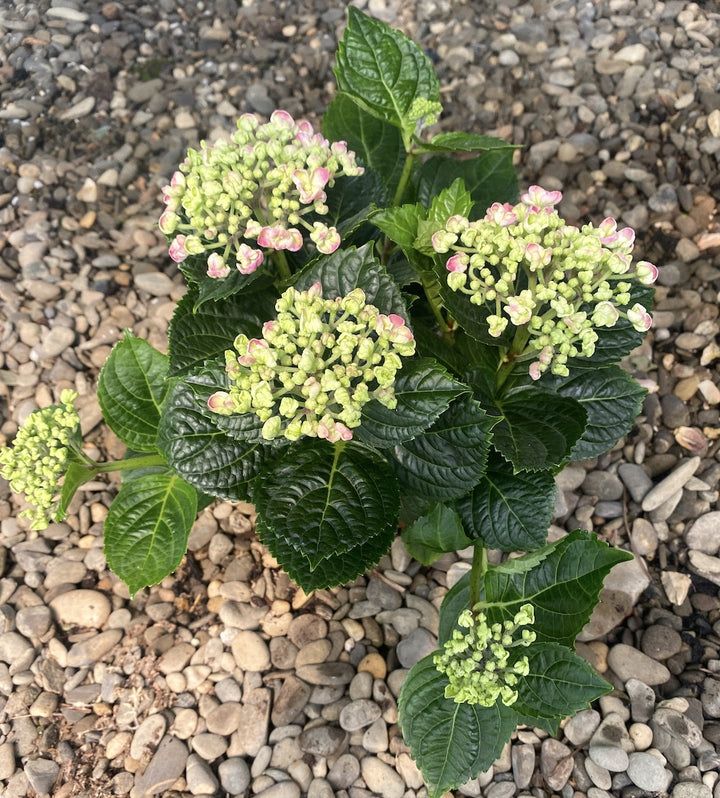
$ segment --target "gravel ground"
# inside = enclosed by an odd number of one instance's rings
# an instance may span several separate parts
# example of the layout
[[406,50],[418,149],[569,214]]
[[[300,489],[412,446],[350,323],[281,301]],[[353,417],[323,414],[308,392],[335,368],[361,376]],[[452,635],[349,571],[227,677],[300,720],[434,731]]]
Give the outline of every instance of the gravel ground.
[[[614,215],[638,230],[638,254],[660,265],[654,330],[625,364],[650,390],[636,428],[609,455],[564,470],[552,535],[581,526],[635,552],[635,561],[617,568],[605,584],[604,601],[577,648],[617,689],[566,724],[554,740],[538,730],[520,729],[492,769],[457,792],[487,798],[599,798],[671,793],[672,798],[720,798],[720,580],[718,304],[720,285],[720,227],[714,198],[720,188],[720,15],[715,4],[641,0],[560,0],[452,2],[445,0],[368,0],[356,3],[419,39],[438,66],[446,109],[441,127],[496,134],[525,146],[517,155],[521,182],[564,189],[563,214],[571,222]],[[253,507],[216,504],[203,512],[193,531],[187,560],[175,574],[130,601],[125,587],[105,569],[101,530],[115,483],[87,483],[67,520],[38,535],[16,520],[17,500],[0,483],[0,791],[5,796],[219,796],[397,798],[427,795],[398,730],[396,699],[407,668],[434,646],[441,597],[469,565],[463,556],[447,556],[428,569],[410,560],[399,540],[375,570],[344,588],[305,595],[291,583],[253,535]],[[345,18],[343,2],[202,0],[196,4],[46,0],[5,4],[0,12],[0,370],[1,444],[33,409],[50,404],[64,387],[78,390],[83,426],[99,455],[120,456],[122,447],[102,427],[94,390],[99,367],[125,327],[163,348],[169,316],[184,287],[156,226],[162,186],[188,147],[229,129],[242,111],[268,115],[276,106],[316,119],[332,95],[332,55]]]

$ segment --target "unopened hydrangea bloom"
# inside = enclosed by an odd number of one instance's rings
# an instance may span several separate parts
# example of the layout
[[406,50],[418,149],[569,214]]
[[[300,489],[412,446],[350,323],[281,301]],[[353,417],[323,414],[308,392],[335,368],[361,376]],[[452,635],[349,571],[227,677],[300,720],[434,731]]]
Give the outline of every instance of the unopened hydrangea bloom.
[[516,702],[518,697],[517,684],[520,677],[529,675],[528,656],[513,656],[513,649],[530,645],[536,638],[536,633],[530,629],[522,628],[534,623],[534,607],[529,603],[523,605],[513,619],[490,625],[478,604],[473,610],[467,609],[458,617],[458,625],[467,631],[454,630],[452,638],[447,641],[442,650],[435,654],[433,661],[437,669],[448,677],[449,683],[445,690],[445,697],[454,699],[456,703],[468,703],[491,707],[499,700],[508,707]]
[[159,220],[159,228],[172,239],[168,250],[172,259],[180,263],[190,255],[206,255],[207,275],[214,278],[225,278],[234,266],[241,274],[251,274],[261,265],[266,250],[298,250],[304,245],[303,229],[320,253],[330,254],[340,245],[340,237],[336,229],[316,220],[313,224],[302,218],[310,212],[322,216],[328,213],[325,190],[340,175],[361,175],[364,170],[356,164],[354,152],[348,151],[345,142],[330,143],[305,120],[296,121],[287,112],[278,110],[273,113],[268,123],[262,124],[254,115],[246,114],[239,119],[231,141],[219,140],[213,145],[202,143],[199,151],[190,149],[186,158],[163,191],[166,208]]
[[568,375],[566,363],[569,357],[590,357],[594,354],[598,327],[612,327],[620,317],[627,318],[638,332],[648,330],[652,323],[648,312],[639,302],[629,308],[632,280],[650,286],[657,277],[657,268],[645,260],[632,265],[631,255],[635,236],[630,228],[618,229],[615,219],[607,218],[597,227],[589,224],[579,228],[566,224],[554,207],[562,198],[561,193],[532,186],[517,205],[494,203],[482,219],[472,222],[459,215],[450,217],[443,228],[432,236],[432,247],[438,253],[452,252],[446,263],[449,288],[468,294],[472,303],[494,307],[494,312],[487,318],[490,336],[500,337],[510,323],[516,327],[525,327],[529,336],[529,356],[535,358],[529,369],[530,377],[537,379],[548,369],[560,376]]
[[0,473],[9,483],[12,490],[17,493],[23,493],[31,506],[21,512],[19,516],[31,519],[31,528],[35,530],[45,529],[55,518],[60,481],[65,473],[73,444],[79,428],[79,416],[73,404],[78,395],[74,391],[66,390],[61,393],[60,405],[53,405],[33,412],[18,431],[12,447],[0,449]]
[[303,292],[290,287],[276,303],[277,318],[264,324],[261,339],[248,339],[243,333],[235,339],[234,350],[226,351],[226,368],[231,384],[230,390],[216,392],[209,399],[208,406],[212,411],[226,415],[254,412],[263,422],[262,436],[269,441],[281,436],[294,441],[303,435],[322,438],[335,442],[353,438],[352,429],[360,424],[362,406],[374,398],[390,409],[397,405],[393,387],[397,371],[402,367],[402,358],[413,354],[416,348],[413,335],[402,318],[394,314],[384,315],[374,306],[366,303],[365,293],[358,287],[342,298],[323,299],[320,282]]

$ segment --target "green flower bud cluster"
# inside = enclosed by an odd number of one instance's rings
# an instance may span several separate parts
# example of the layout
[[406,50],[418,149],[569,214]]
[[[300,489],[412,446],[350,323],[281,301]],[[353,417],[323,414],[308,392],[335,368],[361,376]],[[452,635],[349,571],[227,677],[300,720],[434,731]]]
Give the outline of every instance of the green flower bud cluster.
[[642,261],[633,266],[631,258],[635,233],[630,228],[618,229],[615,219],[607,218],[597,228],[589,224],[579,228],[566,224],[553,207],[562,199],[561,193],[532,186],[517,205],[495,203],[481,220],[472,222],[459,215],[450,217],[443,228],[432,236],[433,249],[439,253],[454,252],[446,262],[448,287],[469,295],[471,303],[490,306],[494,311],[487,318],[490,336],[500,337],[509,325],[526,328],[529,338],[524,359],[538,358],[530,365],[529,375],[536,380],[548,369],[560,376],[568,375],[567,360],[572,357],[590,357],[594,354],[598,327],[613,327],[620,317],[627,318],[639,332],[650,328],[651,320],[645,308],[637,303],[630,308],[632,280],[648,285],[658,276],[654,264]]
[[0,449],[0,473],[9,483],[12,490],[17,493],[23,493],[30,506],[19,514],[31,520],[31,530],[43,530],[54,520],[57,507],[56,497],[59,491],[58,485],[64,474],[79,431],[80,420],[73,403],[78,394],[71,390],[63,390],[59,405],[53,405],[33,412],[16,434],[13,446]]
[[312,224],[303,218],[309,212],[321,216],[328,213],[325,189],[340,175],[361,175],[364,170],[356,164],[354,153],[348,150],[345,142],[330,143],[305,120],[295,121],[287,112],[279,110],[273,113],[268,123],[262,125],[254,115],[246,114],[237,121],[238,128],[231,141],[221,140],[211,146],[203,142],[199,151],[192,149],[162,193],[166,208],[159,220],[159,227],[172,241],[168,250],[172,259],[179,263],[191,255],[207,254],[207,275],[213,278],[224,278],[231,272],[231,263],[243,274],[253,273],[263,261],[263,250],[299,250],[304,244],[302,226],[320,253],[329,254],[340,245],[340,237],[336,229],[316,220]]
[[530,629],[522,628],[534,623],[534,606],[528,603],[522,606],[512,621],[507,620],[502,623],[488,624],[486,616],[477,604],[473,610],[467,609],[458,617],[458,625],[467,631],[454,630],[452,638],[446,642],[443,649],[435,654],[433,661],[438,671],[448,677],[449,683],[445,690],[445,697],[454,699],[456,703],[468,703],[491,707],[499,700],[507,706],[514,704],[518,697],[517,685],[520,677],[529,675],[529,664],[527,655],[518,656],[512,649],[529,646],[536,638],[536,633]]
[[342,298],[323,299],[320,282],[304,292],[289,287],[276,303],[277,318],[264,324],[261,339],[248,339],[243,333],[235,339],[234,350],[226,350],[226,368],[231,384],[230,390],[215,392],[207,404],[213,412],[225,415],[254,413],[263,421],[262,434],[267,441],[282,436],[293,441],[303,436],[320,437],[332,442],[352,439],[352,429],[360,424],[362,407],[374,398],[390,409],[397,405],[393,387],[397,371],[403,366],[401,358],[412,355],[416,349],[413,335],[402,318],[394,314],[385,315],[366,301],[365,293],[358,287]]

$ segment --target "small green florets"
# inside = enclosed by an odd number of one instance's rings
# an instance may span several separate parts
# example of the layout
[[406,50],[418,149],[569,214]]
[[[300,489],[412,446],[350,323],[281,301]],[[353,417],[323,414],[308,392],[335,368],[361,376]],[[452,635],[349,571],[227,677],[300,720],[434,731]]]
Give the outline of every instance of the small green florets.
[[517,684],[520,677],[529,675],[528,657],[514,655],[513,649],[530,645],[536,638],[535,631],[520,628],[534,623],[534,607],[529,603],[523,605],[513,619],[501,623],[487,624],[487,617],[477,604],[473,610],[467,609],[458,617],[458,625],[467,631],[454,630],[452,637],[434,657],[434,663],[438,671],[448,677],[449,683],[445,690],[445,697],[454,699],[456,703],[468,703],[491,707],[499,700],[508,707],[518,700]]
[[374,398],[390,409],[397,405],[393,387],[397,371],[402,367],[401,357],[411,356],[416,349],[413,335],[402,318],[394,314],[385,315],[365,301],[365,294],[359,287],[343,297],[323,300],[321,283],[317,283],[304,292],[289,288],[276,303],[277,318],[264,324],[261,339],[249,339],[241,333],[234,342],[235,349],[226,351],[226,368],[231,384],[230,390],[215,392],[207,404],[213,412],[225,415],[253,412],[263,421],[262,436],[269,441],[281,436],[295,441],[303,435],[324,438],[331,442],[352,439],[352,429],[360,424],[362,407]]
[[634,232],[629,228],[618,229],[615,219],[607,218],[597,227],[587,224],[580,229],[565,223],[553,206],[561,201],[561,193],[532,186],[517,205],[494,203],[482,219],[473,222],[459,215],[450,217],[443,228],[432,235],[432,247],[438,253],[454,252],[446,262],[448,287],[469,295],[470,302],[495,309],[487,318],[489,335],[500,337],[510,324],[527,329],[529,337],[525,359],[536,358],[529,368],[530,377],[537,380],[546,369],[560,376],[568,375],[567,360],[572,357],[592,357],[597,339],[596,327],[613,327],[620,316],[628,319],[637,331],[646,331],[651,325],[651,317],[639,302],[629,308],[632,280],[649,286],[657,278],[657,267],[644,260],[632,266]]
[[60,481],[65,473],[69,457],[79,430],[79,416],[73,404],[78,394],[71,390],[63,390],[59,405],[53,405],[33,412],[17,432],[12,446],[0,450],[0,473],[10,484],[11,489],[17,493],[23,493],[31,506],[21,512],[19,516],[31,519],[31,528],[35,530],[45,529],[55,518]]

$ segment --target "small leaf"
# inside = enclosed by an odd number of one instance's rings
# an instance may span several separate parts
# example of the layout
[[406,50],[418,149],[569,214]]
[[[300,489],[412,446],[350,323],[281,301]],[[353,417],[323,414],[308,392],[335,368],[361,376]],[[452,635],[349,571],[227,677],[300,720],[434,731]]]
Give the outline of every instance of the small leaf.
[[160,408],[167,386],[168,358],[152,347],[146,340],[136,338],[126,331],[125,338],[115,346],[100,372],[98,383],[98,399],[103,416],[108,425],[126,446],[137,452],[154,452],[160,415]]
[[587,412],[588,421],[585,431],[572,448],[571,455],[572,460],[589,459],[603,454],[609,450],[625,435],[629,432],[642,407],[642,403],[647,391],[617,365],[589,370],[572,370],[568,377],[543,376],[542,385],[553,388],[559,395],[576,399]]
[[513,145],[499,138],[478,134],[459,132],[449,132],[436,135],[427,143],[423,143],[422,149],[437,152],[476,152],[490,150],[510,150],[517,149],[522,145]]
[[400,206],[381,209],[373,215],[372,222],[389,238],[404,250],[413,250],[417,235],[418,227],[418,221],[426,218],[426,210],[422,205],[406,204]]
[[197,292],[194,296],[194,307],[198,310],[204,303],[224,299],[234,294],[245,291],[250,285],[262,277],[264,283],[267,278],[267,265],[248,275],[242,274],[235,268],[234,258],[230,257],[228,264],[231,268],[230,274],[224,278],[212,278],[207,275],[207,254],[190,256],[178,266],[190,284],[197,286]]
[[353,442],[343,445],[329,443],[320,439],[305,438],[294,444],[291,457],[278,458],[262,475],[256,483],[254,502],[268,529],[301,552],[313,571],[326,558],[356,549],[365,541],[396,530],[399,505],[399,499],[396,482],[388,464],[375,453]]
[[186,551],[189,533],[196,516],[197,506],[197,495],[194,488],[174,473],[165,473],[132,480],[123,484],[110,506],[104,525],[104,547],[108,565],[128,586],[131,596],[143,587],[157,583],[178,567]]
[[439,103],[439,84],[430,60],[415,43],[399,31],[392,29],[385,24],[368,16],[353,6],[348,6],[348,24],[337,49],[335,73],[339,92],[347,94],[368,113],[401,129],[404,139],[408,141],[417,121],[412,112],[413,103],[417,98]]
[[587,420],[587,413],[577,400],[534,386],[529,386],[494,401],[503,416],[494,430],[494,447],[513,465],[516,472],[526,470],[534,471],[550,469],[559,465],[568,459],[575,443],[584,432]]
[[394,387],[398,407],[389,409],[376,400],[369,403],[363,408],[362,421],[355,434],[358,440],[377,448],[386,448],[414,438],[433,423],[448,407],[452,400],[468,389],[455,380],[436,362],[428,358],[413,358],[399,370]]
[[500,702],[491,707],[455,702],[443,694],[448,683],[447,677],[435,669],[432,653],[412,666],[403,685],[398,702],[399,718],[405,740],[428,785],[430,798],[437,798],[445,792],[456,788],[488,769],[499,756],[517,725],[517,713]]
[[77,462],[70,462],[64,476],[58,508],[56,512],[56,521],[62,521],[66,516],[69,505],[80,486],[94,478],[97,475],[85,465]]
[[408,551],[412,557],[424,565],[428,566],[446,552],[454,552],[472,544],[465,534],[458,514],[452,509],[441,503],[436,503],[430,513],[421,517],[402,531],[402,539]]
[[492,430],[496,420],[485,413],[476,401],[468,397],[457,398],[428,430],[413,439],[395,447],[391,454],[399,484],[402,488],[431,500],[441,501],[462,496],[475,485],[484,473]]
[[468,536],[474,540],[480,540],[485,547],[507,551],[526,551],[536,549],[545,543],[554,508],[556,489],[552,472],[546,471],[513,473],[512,468],[501,456],[491,455],[485,475],[470,493],[459,501],[458,505]]
[[612,686],[597,675],[590,665],[567,647],[554,643],[533,643],[524,652],[528,658],[530,673],[519,680],[518,687],[519,698],[513,708],[525,716],[560,720],[588,707],[591,702],[612,690]]

